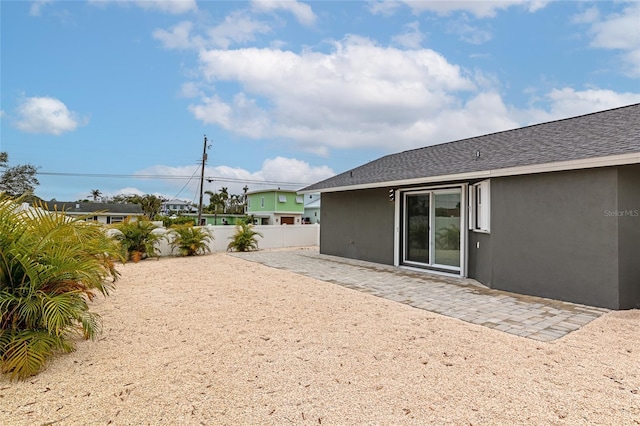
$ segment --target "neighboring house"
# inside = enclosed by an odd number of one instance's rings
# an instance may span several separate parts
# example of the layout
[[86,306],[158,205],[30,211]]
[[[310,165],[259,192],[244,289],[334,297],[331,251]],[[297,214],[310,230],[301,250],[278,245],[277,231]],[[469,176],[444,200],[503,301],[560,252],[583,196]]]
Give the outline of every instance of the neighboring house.
[[303,189],[301,193],[322,193],[323,218],[320,243],[320,253],[472,278],[492,288],[615,309],[640,308],[640,103],[629,106],[408,151],[386,156]]
[[308,224],[320,224],[320,217],[321,203],[320,194],[309,194],[304,196],[305,203],[304,201],[303,223]]
[[61,211],[70,216],[85,216],[89,215],[89,219],[106,224],[110,224],[122,222],[127,217],[134,217],[143,216],[143,210],[139,204],[102,203],[94,202],[62,202],[53,200],[46,202],[46,206],[49,211]]
[[[245,218],[245,215],[229,214],[222,213],[214,214],[208,213],[204,213],[200,216],[205,225],[234,225],[241,220]],[[186,213],[181,216],[192,217],[194,220],[194,224],[197,220],[198,213]]]
[[161,205],[161,213],[168,216],[173,214],[188,213],[196,212],[197,208],[189,201],[182,200],[178,199],[173,199],[171,200],[163,201]]
[[247,215],[253,215],[257,224],[264,225],[278,225],[283,224],[294,225],[300,225],[302,222],[302,217],[304,210],[304,196],[292,190],[271,189],[265,190],[255,191],[247,193],[247,206],[246,211]]

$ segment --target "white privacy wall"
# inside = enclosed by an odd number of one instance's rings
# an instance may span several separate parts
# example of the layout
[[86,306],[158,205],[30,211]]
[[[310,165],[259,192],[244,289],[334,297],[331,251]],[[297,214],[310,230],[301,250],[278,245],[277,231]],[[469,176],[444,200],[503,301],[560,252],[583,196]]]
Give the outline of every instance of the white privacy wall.
[[[265,249],[295,247],[314,246],[319,244],[319,235],[320,225],[316,224],[309,225],[264,225],[254,226],[253,229],[263,235],[263,237],[256,236],[259,249]],[[210,225],[201,228],[208,229],[213,235],[214,239],[208,243],[212,252],[226,251],[230,240],[236,231],[236,227],[231,225],[223,226],[215,226]],[[172,250],[168,240],[164,239],[158,245],[160,256],[178,255],[177,250]],[[169,231],[164,228],[157,228],[154,232],[165,236]]]

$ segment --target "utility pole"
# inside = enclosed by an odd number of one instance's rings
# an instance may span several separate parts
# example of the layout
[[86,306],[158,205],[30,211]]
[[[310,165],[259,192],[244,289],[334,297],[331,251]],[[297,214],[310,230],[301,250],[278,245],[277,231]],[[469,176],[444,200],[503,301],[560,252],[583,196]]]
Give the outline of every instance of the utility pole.
[[206,152],[208,147],[207,144],[207,138],[204,134],[204,142],[202,159],[201,170],[200,184],[199,199],[198,216],[197,221],[197,226],[201,226],[201,221],[203,205],[203,189],[204,177],[205,165],[207,158],[207,154]]

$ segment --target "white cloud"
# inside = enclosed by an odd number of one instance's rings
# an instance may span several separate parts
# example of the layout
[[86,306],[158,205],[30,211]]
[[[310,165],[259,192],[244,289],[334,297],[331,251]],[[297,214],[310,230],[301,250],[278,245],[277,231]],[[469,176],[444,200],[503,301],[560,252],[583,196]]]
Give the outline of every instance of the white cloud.
[[236,11],[225,17],[224,22],[208,30],[207,33],[212,46],[227,48],[233,43],[243,44],[255,40],[255,35],[269,33],[271,30],[270,26],[263,22],[255,20],[243,11]]
[[609,90],[597,89],[576,90],[572,88],[565,87],[560,89],[554,89],[547,93],[542,100],[549,106],[544,109],[540,109],[534,108],[516,113],[524,124],[531,124],[581,115],[628,105],[640,102],[640,93],[620,93]]
[[[500,95],[501,83],[495,75],[477,70],[463,70],[433,50],[416,48],[409,50],[379,45],[369,39],[348,35],[344,40],[333,42],[333,47],[328,53],[308,49],[298,53],[271,48],[220,49],[202,50],[199,57],[202,80],[198,86],[198,96],[189,107],[193,115],[204,123],[216,125],[232,133],[257,140],[267,139],[290,142],[296,150],[327,157],[333,150],[373,148],[389,152],[418,147],[515,128],[524,125],[573,116],[637,102],[638,94],[616,92],[591,88],[584,90],[561,88],[550,91],[524,110],[505,103]],[[231,93],[215,90],[216,86],[229,82],[240,88]]]
[[296,0],[253,0],[252,5],[255,10],[266,12],[270,12],[280,10],[284,10],[292,13],[301,24],[309,27],[315,23],[317,18],[312,9],[308,4],[302,3]]
[[572,22],[578,24],[583,24],[596,22],[600,17],[599,9],[595,6],[587,9],[582,12],[582,13],[574,15],[572,18]]
[[198,82],[187,82],[183,83],[179,92],[179,96],[186,98],[195,98],[199,96],[203,96],[204,95],[199,86]]
[[134,187],[125,187],[110,193],[108,192],[104,194],[103,195],[103,196],[108,197],[118,195],[135,195],[142,196],[146,194],[142,191]]
[[619,13],[615,13],[605,17],[600,20],[600,15],[597,9],[593,11],[594,8],[588,10],[582,15],[573,18],[576,23],[589,23],[591,26],[589,32],[591,36],[590,46],[594,48],[617,50],[621,51],[620,59],[623,65],[622,71],[626,74],[632,77],[640,77],[640,3],[636,2],[630,4]]
[[[212,181],[205,181],[204,190],[217,191],[222,187],[227,187],[230,193],[241,194],[243,186],[248,185],[251,190],[281,185],[290,189],[298,189],[303,186],[335,175],[334,171],[327,166],[312,166],[307,162],[292,158],[276,157],[264,160],[260,170],[254,171],[222,165],[205,167],[205,178]],[[192,165],[179,167],[156,165],[136,172],[137,175],[157,175],[181,177],[188,176],[194,176],[190,192],[197,188],[199,180],[197,174],[198,166]],[[185,186],[184,180],[175,180],[176,188]],[[168,197],[173,199],[173,194]],[[118,193],[123,193],[121,189]]]
[[29,11],[29,15],[32,16],[40,16],[42,11],[43,6],[44,6],[52,2],[52,0],[32,0],[31,5]]
[[191,32],[193,27],[193,23],[189,21],[183,21],[172,27],[170,31],[162,29],[156,29],[153,33],[153,37],[160,41],[165,48],[170,49],[188,49],[204,47],[204,41],[201,37],[197,36],[192,37]]
[[488,29],[484,29],[470,24],[468,18],[463,17],[459,19],[450,21],[447,25],[447,31],[454,34],[457,34],[462,41],[477,45],[485,43],[493,38],[492,32]]
[[18,120],[16,123],[16,127],[23,131],[31,133],[42,133],[58,135],[67,132],[75,130],[81,124],[86,124],[86,119],[81,123],[75,118],[76,114],[68,110],[65,104],[61,101],[55,98],[45,97],[30,97],[21,100],[17,108]]
[[393,41],[398,45],[407,48],[412,49],[416,49],[420,48],[422,43],[425,38],[423,34],[420,30],[418,20],[413,22],[405,25],[405,30],[401,33],[393,37]]
[[189,21],[184,21],[174,26],[170,30],[160,29],[156,29],[153,33],[153,37],[160,41],[165,48],[170,49],[201,49],[211,47],[216,47],[225,49],[229,48],[232,44],[245,44],[255,40],[257,34],[265,34],[271,32],[271,27],[265,23],[254,19],[244,11],[235,11],[225,17],[224,21],[217,25],[206,30],[207,38],[193,34],[193,23]]
[[428,49],[406,51],[389,47],[381,47],[367,39],[352,36],[335,44],[332,53],[305,51],[299,54],[275,49],[208,50],[200,53],[202,75],[210,82],[227,81],[238,82],[244,89],[227,100],[219,94],[204,97],[189,108],[195,117],[207,123],[217,124],[228,130],[255,138],[285,138],[296,142],[299,149],[326,154],[329,147],[387,146],[391,143],[403,145],[421,143],[405,135],[402,130],[456,105],[455,93],[474,92],[478,88],[458,66],[450,64],[440,54]]
[[494,17],[498,11],[514,6],[526,7],[529,12],[534,12],[546,6],[550,2],[540,0],[532,1],[528,0],[470,1],[426,1],[404,0],[383,0],[370,3],[369,10],[373,13],[387,15],[391,14],[402,4],[408,6],[412,11],[416,15],[426,12],[432,12],[442,15],[447,15],[457,12],[467,12],[479,18],[487,18]]
[[89,3],[96,5],[103,6],[109,3],[116,3],[122,5],[127,5],[132,4],[146,10],[158,11],[171,14],[181,14],[189,12],[194,12],[198,10],[197,7],[196,0],[89,0]]
[[600,48],[629,50],[637,48],[640,43],[640,33],[639,29],[640,15],[640,3],[635,3],[624,9],[621,13],[609,15],[602,21],[594,22],[591,31],[593,35],[591,46]]
[[327,166],[312,167],[306,162],[291,158],[277,157],[272,159],[268,159],[263,162],[262,168],[258,175],[262,177],[265,181],[286,182],[291,182],[309,184],[334,176],[335,172]]

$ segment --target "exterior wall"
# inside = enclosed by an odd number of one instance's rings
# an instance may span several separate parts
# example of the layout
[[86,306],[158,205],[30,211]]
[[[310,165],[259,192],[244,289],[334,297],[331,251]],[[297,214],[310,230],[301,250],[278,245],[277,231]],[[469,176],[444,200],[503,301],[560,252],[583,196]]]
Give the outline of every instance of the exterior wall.
[[[207,225],[225,225],[224,221],[226,220],[226,225],[235,225],[238,220],[246,218],[244,215],[237,215],[227,214],[221,213],[216,215],[207,213],[208,214],[202,214],[202,219],[204,219]],[[189,217],[194,220],[194,225],[197,220],[197,213],[185,213],[181,216]]]
[[476,250],[470,249],[470,255],[490,257],[491,271],[475,269],[485,279],[489,277],[488,285],[492,288],[615,309],[619,309],[618,266],[618,224],[616,219],[605,217],[604,211],[618,205],[617,168],[594,169],[499,178],[491,180],[491,228],[489,253],[482,246]]
[[[491,233],[468,231],[468,276],[496,289],[613,309],[640,308],[640,165],[623,166],[495,178],[491,178]],[[387,264],[394,264],[394,205],[388,201],[388,188],[323,193],[323,223],[320,232],[320,253]]]
[[492,262],[491,235],[486,233],[480,232],[468,231],[468,270],[467,275],[484,284],[490,286],[492,282]]
[[320,221],[320,208],[305,208],[303,215],[303,218],[309,218],[310,223],[314,224],[318,223],[319,225]]
[[[276,202],[275,194],[272,190],[271,192],[264,192],[260,193],[248,194],[247,196],[250,201],[247,210],[247,214],[256,214],[264,212],[271,212],[275,211]],[[261,205],[261,199],[264,198],[264,206]]]
[[[302,215],[304,208],[303,197],[302,202],[298,203],[296,200],[298,196],[294,191],[294,193],[288,192],[276,192],[275,197],[276,212],[282,212],[291,213],[295,212],[297,214]],[[280,202],[279,199],[280,196],[286,196],[286,202]]]
[[320,230],[320,253],[392,265],[394,264],[394,204],[388,201],[388,188],[328,193],[322,194],[322,226]]
[[[294,219],[294,225],[301,225],[302,223],[302,215],[299,213],[274,213],[273,218],[276,225],[281,225],[282,223],[281,217],[293,217]],[[270,223],[270,224],[274,224],[274,223]]]
[[[281,212],[302,214],[304,210],[304,204],[296,202],[297,193],[289,191],[267,191],[265,192],[258,192],[247,195],[250,200],[250,205],[247,209],[247,214],[257,214],[271,212]],[[279,196],[286,196],[286,202],[279,202]],[[264,196],[264,207],[262,207],[261,200]]]
[[618,259],[620,292],[619,303],[621,309],[640,308],[640,165],[629,165],[618,169],[618,203],[615,215],[611,212],[607,212],[609,220],[618,220]]

